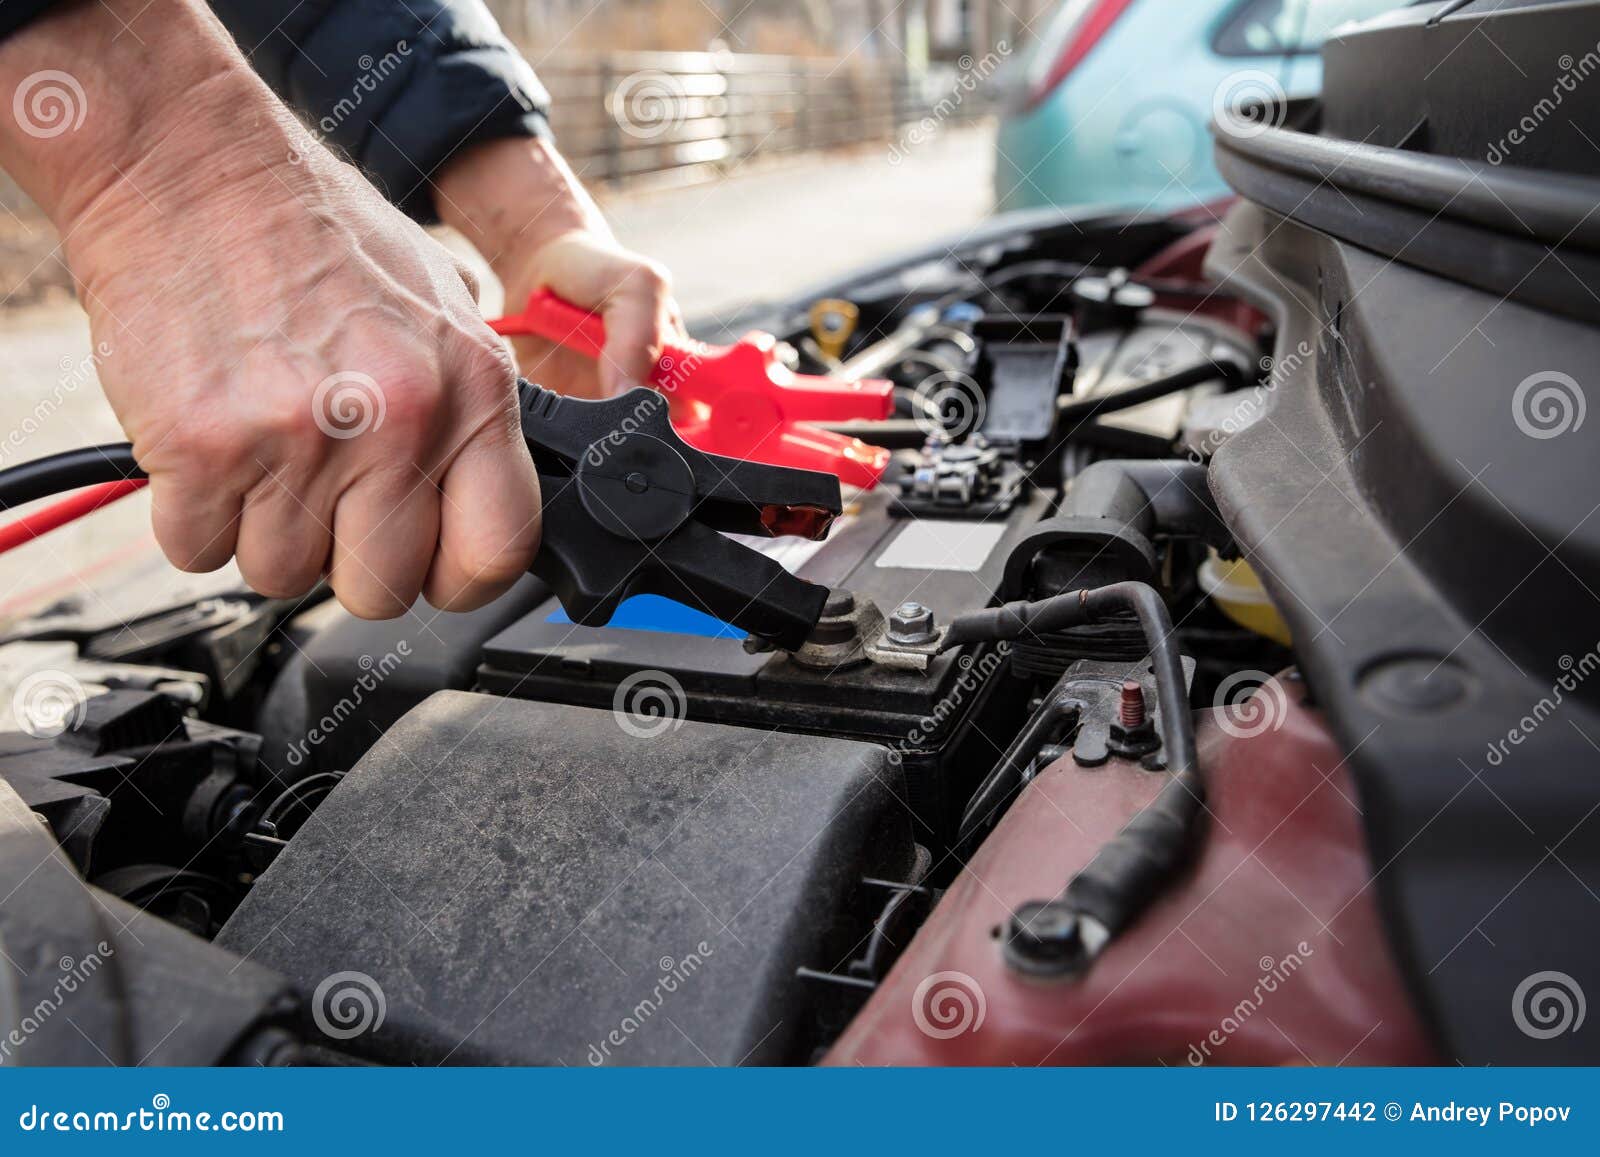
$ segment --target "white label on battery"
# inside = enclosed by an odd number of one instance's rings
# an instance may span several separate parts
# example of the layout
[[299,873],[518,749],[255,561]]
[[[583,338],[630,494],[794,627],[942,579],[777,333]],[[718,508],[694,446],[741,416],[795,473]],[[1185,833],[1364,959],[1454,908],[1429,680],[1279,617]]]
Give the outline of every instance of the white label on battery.
[[813,541],[793,537],[777,538],[766,538],[730,533],[726,533],[726,537],[767,555],[794,575],[831,540],[836,538],[854,520],[853,516],[846,514],[835,520],[827,541]]
[[1005,524],[952,520],[916,520],[908,523],[878,558],[875,565],[884,568],[974,572],[982,567],[1006,530]]

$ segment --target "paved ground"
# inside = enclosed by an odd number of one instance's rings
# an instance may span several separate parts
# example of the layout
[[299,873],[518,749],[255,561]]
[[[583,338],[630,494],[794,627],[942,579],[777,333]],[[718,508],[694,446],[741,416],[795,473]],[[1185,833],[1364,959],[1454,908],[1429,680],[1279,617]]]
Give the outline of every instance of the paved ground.
[[[605,207],[622,242],[663,261],[674,273],[680,300],[689,316],[730,312],[748,300],[772,297],[961,230],[981,219],[989,208],[993,137],[987,128],[959,129],[914,149],[893,165],[886,146],[750,168],[716,183],[614,196]],[[37,307],[0,316],[0,467],[88,443],[121,440],[120,429],[87,369],[90,346],[87,327],[76,307]],[[150,560],[147,501],[141,494],[0,558],[0,621],[71,592],[92,606],[137,573],[140,587],[203,584]]]
[[889,164],[887,148],[864,148],[822,161],[776,168],[668,196],[634,198],[609,210],[621,240],[664,261],[673,272],[687,314],[732,310],[753,297],[779,295],[963,229],[984,217],[991,206],[992,133],[981,128],[955,131],[910,152],[899,164]]

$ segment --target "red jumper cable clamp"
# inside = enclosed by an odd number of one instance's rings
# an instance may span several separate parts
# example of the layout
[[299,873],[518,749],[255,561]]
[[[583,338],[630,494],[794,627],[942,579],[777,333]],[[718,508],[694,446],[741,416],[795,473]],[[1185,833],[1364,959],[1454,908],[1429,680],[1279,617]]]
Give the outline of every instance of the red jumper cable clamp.
[[[843,483],[868,489],[877,483],[890,459],[889,451],[815,425],[822,422],[885,419],[893,414],[892,382],[873,379],[850,381],[795,373],[779,361],[775,337],[755,330],[727,347],[689,341],[664,347],[649,382],[668,398],[672,425],[693,447],[717,455],[833,474]],[[606,343],[603,319],[543,289],[532,294],[523,313],[492,319],[489,324],[501,336],[540,336],[597,359]]]

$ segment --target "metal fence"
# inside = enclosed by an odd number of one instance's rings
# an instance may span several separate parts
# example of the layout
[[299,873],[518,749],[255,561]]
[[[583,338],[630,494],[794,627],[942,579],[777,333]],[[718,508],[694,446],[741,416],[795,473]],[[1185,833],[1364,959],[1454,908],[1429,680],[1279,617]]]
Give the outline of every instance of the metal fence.
[[[538,72],[552,96],[551,119],[562,151],[585,180],[617,184],[655,174],[716,175],[758,154],[774,155],[896,139],[900,135],[979,118],[994,108],[988,58],[965,66],[936,65],[918,79],[884,63],[758,54],[708,53],[623,53],[563,54],[541,62]],[[9,177],[0,172],[0,209],[27,216],[35,211]]]
[[586,180],[622,183],[647,174],[710,175],[758,155],[774,155],[873,142],[890,142],[903,134],[932,132],[939,126],[980,118],[994,107],[987,74],[975,65],[964,70],[945,66],[916,79],[886,65],[800,57],[722,53],[612,53],[590,56],[566,56],[541,63],[539,73],[552,97],[551,120],[563,153]]

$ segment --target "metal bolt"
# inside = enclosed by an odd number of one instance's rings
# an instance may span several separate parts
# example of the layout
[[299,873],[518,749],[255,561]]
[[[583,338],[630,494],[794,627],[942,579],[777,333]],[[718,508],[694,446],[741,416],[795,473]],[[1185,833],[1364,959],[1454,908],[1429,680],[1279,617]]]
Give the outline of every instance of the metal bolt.
[[1007,962],[1017,970],[1033,974],[1058,974],[1074,970],[1082,961],[1084,949],[1078,915],[1060,901],[1029,901],[1017,907],[1011,918],[1004,947]]
[[890,616],[888,633],[891,640],[903,643],[918,643],[927,641],[934,636],[934,618],[932,610],[919,603],[908,601],[898,606]]
[[850,614],[855,609],[855,601],[852,591],[838,589],[830,591],[824,606],[823,615],[827,617],[837,617]]
[[1119,721],[1124,728],[1130,731],[1143,727],[1147,719],[1146,704],[1142,686],[1138,681],[1129,679],[1122,684],[1119,706]]

